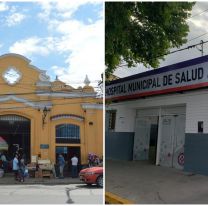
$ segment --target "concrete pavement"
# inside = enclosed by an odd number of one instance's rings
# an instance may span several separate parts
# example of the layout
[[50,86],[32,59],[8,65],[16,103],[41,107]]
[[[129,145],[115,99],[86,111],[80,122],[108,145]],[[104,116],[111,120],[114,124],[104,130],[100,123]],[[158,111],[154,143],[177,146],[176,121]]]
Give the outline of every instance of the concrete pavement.
[[68,185],[4,185],[0,187],[0,203],[3,204],[103,204],[103,189],[98,188],[95,186],[91,186],[76,184],[72,184]]
[[143,161],[120,161],[106,160],[106,188],[105,190],[113,193],[124,198],[128,199],[136,204],[190,204],[194,203],[201,204],[208,204],[208,176],[198,175],[187,173],[176,169],[163,167],[152,165],[147,162]]

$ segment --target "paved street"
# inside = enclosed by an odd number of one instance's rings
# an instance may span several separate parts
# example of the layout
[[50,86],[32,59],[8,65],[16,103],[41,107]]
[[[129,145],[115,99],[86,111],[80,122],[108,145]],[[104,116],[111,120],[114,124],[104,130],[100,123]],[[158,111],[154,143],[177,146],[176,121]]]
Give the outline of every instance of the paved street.
[[143,161],[119,161],[107,160],[105,166],[106,164],[106,191],[111,192],[117,195],[130,200],[137,204],[208,204],[208,176],[199,175],[187,173],[176,169],[163,167],[152,165],[147,162]]
[[0,203],[3,204],[102,204],[103,200],[103,190],[94,186],[89,186],[82,184],[73,184],[69,185],[11,185],[5,186],[7,185],[1,185],[0,190]]

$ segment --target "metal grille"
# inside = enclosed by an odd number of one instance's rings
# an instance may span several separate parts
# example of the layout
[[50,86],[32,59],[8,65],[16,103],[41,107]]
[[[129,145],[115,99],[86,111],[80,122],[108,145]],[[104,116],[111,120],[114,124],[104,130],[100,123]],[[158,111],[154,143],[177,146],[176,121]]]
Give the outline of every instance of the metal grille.
[[24,121],[28,121],[30,120],[26,118],[21,116],[15,115],[1,115],[0,117],[0,121],[9,121],[10,122],[23,121],[26,122]]
[[65,139],[80,139],[80,130],[79,126],[71,124],[63,124],[56,126],[56,138],[60,139],[64,138]]

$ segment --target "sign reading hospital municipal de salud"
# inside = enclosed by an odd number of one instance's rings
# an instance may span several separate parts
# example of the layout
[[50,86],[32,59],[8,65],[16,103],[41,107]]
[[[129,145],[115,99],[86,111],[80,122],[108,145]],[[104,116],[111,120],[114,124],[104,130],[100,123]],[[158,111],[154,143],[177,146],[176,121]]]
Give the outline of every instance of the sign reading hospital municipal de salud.
[[182,62],[172,65],[153,70],[124,78],[113,81],[106,85],[106,90],[105,92],[107,100],[120,100],[129,99],[137,97],[147,96],[156,94],[160,94],[174,92],[188,90],[208,86],[208,56],[205,56]]

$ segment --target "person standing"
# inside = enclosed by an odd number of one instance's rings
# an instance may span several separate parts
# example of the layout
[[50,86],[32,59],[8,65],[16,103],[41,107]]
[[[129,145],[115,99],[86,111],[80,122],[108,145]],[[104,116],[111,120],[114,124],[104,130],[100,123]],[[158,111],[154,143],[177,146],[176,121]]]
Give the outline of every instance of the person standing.
[[65,160],[63,156],[60,154],[59,153],[58,162],[59,166],[60,174],[59,178],[64,178],[63,172],[65,164]]
[[15,156],[13,160],[13,168],[14,176],[15,180],[18,180],[18,175],[19,165],[18,154],[15,154]]
[[71,159],[72,167],[72,178],[76,178],[78,175],[78,168],[77,167],[78,163],[78,159],[75,154]]
[[8,166],[8,162],[6,158],[5,151],[1,156],[2,163],[4,171],[5,172],[7,172]]
[[25,172],[25,165],[24,160],[22,157],[19,161],[19,179],[20,177],[19,181],[24,182]]

